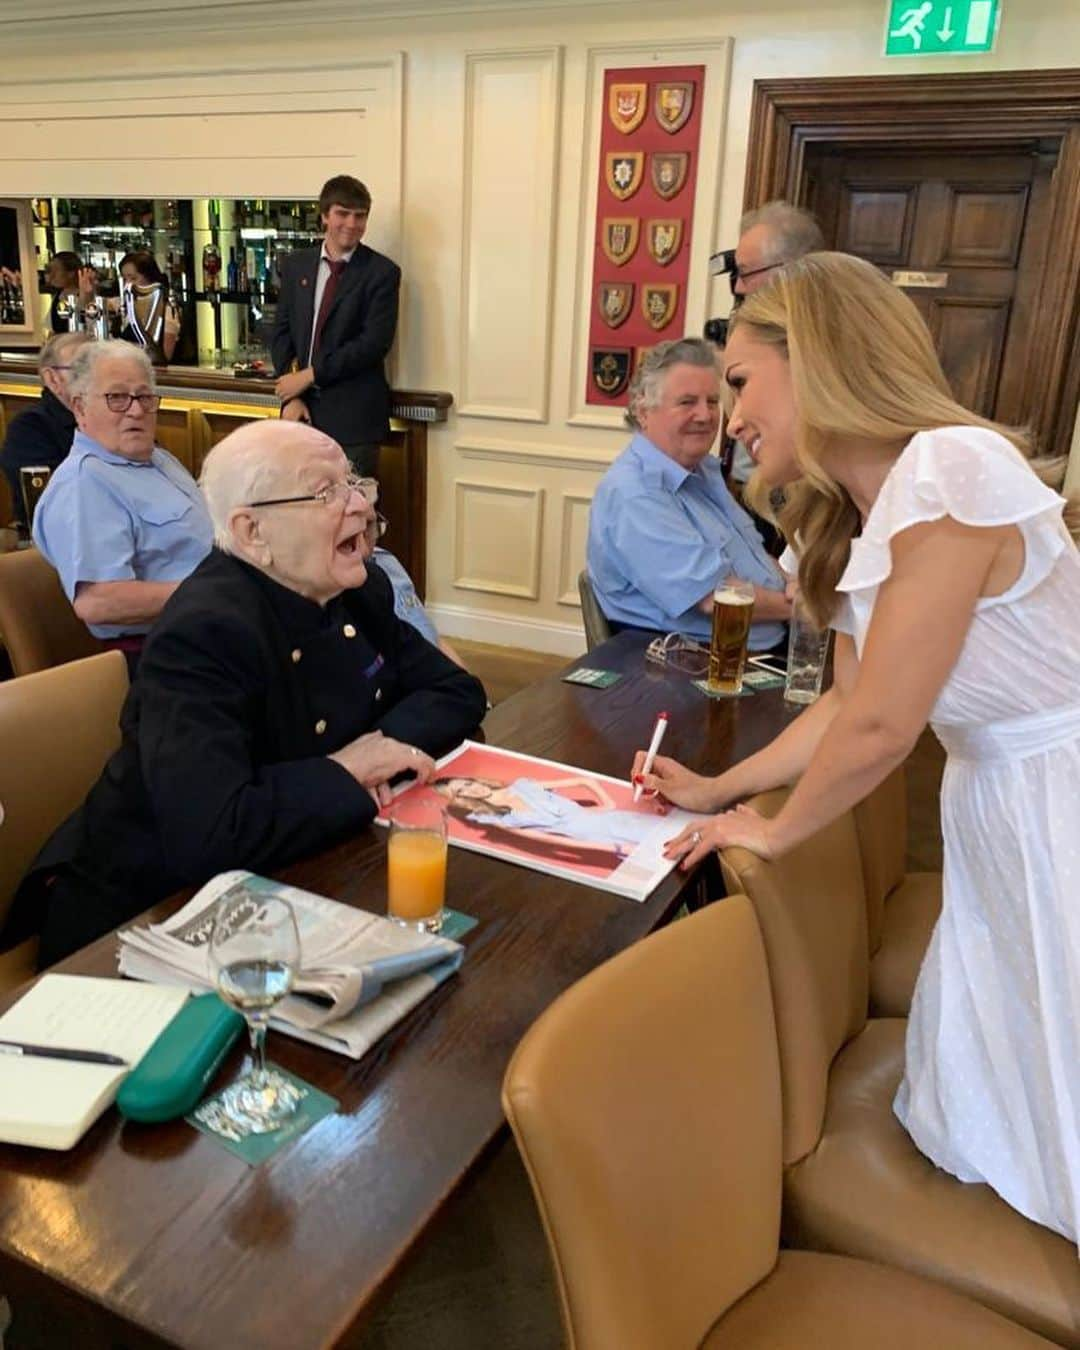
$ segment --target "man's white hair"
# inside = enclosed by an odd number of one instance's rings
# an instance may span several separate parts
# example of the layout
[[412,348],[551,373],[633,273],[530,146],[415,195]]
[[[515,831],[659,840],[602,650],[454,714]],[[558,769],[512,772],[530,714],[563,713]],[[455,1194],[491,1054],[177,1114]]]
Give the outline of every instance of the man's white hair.
[[768,255],[773,264],[788,263],[809,253],[824,250],[825,242],[821,228],[814,214],[782,200],[774,200],[745,214],[740,221],[740,237],[756,226],[765,226],[769,232],[770,249]]
[[142,379],[155,391],[156,385],[153,368],[145,352],[134,344],[119,340],[89,341],[79,349],[71,359],[68,386],[68,391],[71,398],[88,396],[94,386],[98,369],[102,362],[123,361],[139,368]]
[[213,526],[215,542],[223,552],[236,552],[228,522],[230,513],[237,508],[266,497],[278,495],[276,489],[282,474],[282,452],[299,441],[310,441],[312,448],[330,443],[330,438],[303,423],[266,419],[249,423],[230,433],[209,452],[203,463],[199,483],[205,497]]

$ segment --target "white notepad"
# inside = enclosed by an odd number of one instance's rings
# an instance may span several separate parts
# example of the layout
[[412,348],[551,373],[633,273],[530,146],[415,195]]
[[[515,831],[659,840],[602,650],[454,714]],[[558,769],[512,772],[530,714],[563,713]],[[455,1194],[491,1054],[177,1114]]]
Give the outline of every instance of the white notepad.
[[[0,1018],[0,1040],[102,1052],[119,1056],[133,1067],[185,1002],[188,989],[113,979],[48,973],[22,998]],[[71,1148],[111,1102],[129,1068],[36,1057],[0,1055],[0,1141],[57,1149]]]

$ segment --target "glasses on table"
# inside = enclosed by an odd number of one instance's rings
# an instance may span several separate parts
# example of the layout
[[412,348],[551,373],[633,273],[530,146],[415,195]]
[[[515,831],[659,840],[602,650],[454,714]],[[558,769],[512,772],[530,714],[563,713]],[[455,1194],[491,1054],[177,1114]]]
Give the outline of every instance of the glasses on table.
[[[246,504],[250,508],[275,506],[298,503],[316,502],[324,506],[340,503],[346,505],[354,494],[360,495],[373,506],[378,497],[378,484],[375,478],[350,475],[340,482],[331,484],[315,493],[254,501]],[[373,528],[377,539],[382,537],[388,529],[388,520],[376,511]]]
[[144,412],[154,412],[159,408],[161,401],[161,395],[148,393],[136,394],[112,392],[101,395],[110,411],[118,414],[125,413],[130,409],[133,403],[137,402]]
[[670,633],[663,637],[657,637],[650,642],[645,653],[646,660],[654,664],[667,667],[692,676],[703,676],[709,669],[709,649],[693,640],[678,633]]

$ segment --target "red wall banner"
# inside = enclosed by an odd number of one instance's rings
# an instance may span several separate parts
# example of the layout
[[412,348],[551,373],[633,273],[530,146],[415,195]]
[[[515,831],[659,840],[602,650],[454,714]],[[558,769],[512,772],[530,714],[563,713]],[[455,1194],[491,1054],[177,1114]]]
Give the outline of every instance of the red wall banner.
[[704,83],[704,66],[650,67],[606,71],[604,86],[590,306],[589,349],[586,402],[606,406],[626,406],[628,383],[642,355],[656,343],[683,336]]

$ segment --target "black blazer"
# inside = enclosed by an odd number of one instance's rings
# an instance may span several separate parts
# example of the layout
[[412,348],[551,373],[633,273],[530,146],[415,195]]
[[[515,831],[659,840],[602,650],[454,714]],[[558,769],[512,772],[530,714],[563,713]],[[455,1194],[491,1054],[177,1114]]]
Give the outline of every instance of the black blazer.
[[[313,425],[344,445],[377,444],[389,435],[390,391],[383,364],[393,342],[397,323],[400,270],[391,260],[360,243],[343,273],[322,331],[314,365],[316,385],[304,395]],[[272,352],[275,374],[286,374],[295,358],[302,370],[307,367],[314,317],[314,296],[322,247],[295,251],[284,257]]]
[[53,873],[76,885],[81,906],[94,906],[94,921],[80,914],[74,943],[55,926],[74,923],[59,905],[49,907],[42,950],[64,953],[184,886],[201,884],[220,871],[240,867],[267,873],[367,826],[377,812],[373,798],[330,754],[365,732],[376,729],[437,756],[456,746],[480,724],[486,709],[483,685],[395,616],[390,580],[373,564],[366,584],[320,607],[215,548],[171,597],[151,632],[121,716],[122,743],[81,808],[53,835],[34,864],[28,895]]
[[24,467],[44,465],[54,470],[69,454],[76,426],[75,417],[49,389],[43,388],[39,402],[11,420],[0,456],[0,464],[10,483],[14,504],[15,519],[24,523],[24,512],[19,479],[19,470]]

